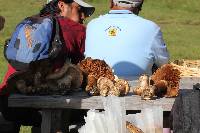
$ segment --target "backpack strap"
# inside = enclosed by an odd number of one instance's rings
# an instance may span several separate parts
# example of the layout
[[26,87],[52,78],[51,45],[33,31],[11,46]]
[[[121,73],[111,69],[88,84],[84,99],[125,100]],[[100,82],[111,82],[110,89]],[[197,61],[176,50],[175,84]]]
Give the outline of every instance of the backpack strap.
[[53,38],[51,47],[49,51],[49,57],[52,59],[56,58],[62,50],[63,46],[63,42],[61,41],[60,32],[60,27],[58,21],[56,17],[51,17],[53,22],[53,26],[55,26],[55,34]]

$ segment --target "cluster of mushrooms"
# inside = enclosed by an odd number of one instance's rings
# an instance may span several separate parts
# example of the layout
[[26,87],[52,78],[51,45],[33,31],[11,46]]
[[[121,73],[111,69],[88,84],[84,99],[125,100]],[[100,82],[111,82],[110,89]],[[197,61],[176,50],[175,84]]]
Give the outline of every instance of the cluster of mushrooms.
[[[127,95],[130,89],[130,87],[127,81],[123,79],[119,79],[118,77],[114,75],[112,70],[107,63],[103,60],[97,59],[93,59],[88,57],[76,65],[74,65],[69,62],[65,62],[65,64],[59,71],[52,73],[42,74],[45,72],[39,69],[39,68],[33,71],[29,71],[17,74],[11,78],[8,82],[8,89],[6,90],[12,91],[12,88],[15,88],[23,94],[37,94],[41,95],[52,94],[60,94],[64,95],[71,91],[75,90],[81,87],[85,88],[85,91],[89,94],[94,96],[97,95],[106,96],[110,95],[121,96]],[[146,75],[142,75],[139,79],[139,86],[133,89],[134,93],[141,96],[144,100],[151,99],[155,96],[160,97],[174,97],[178,95],[179,84],[181,72],[175,67],[171,64],[167,64],[158,69],[157,69],[155,73],[151,76]],[[47,64],[45,61],[43,64]]]
[[86,85],[85,90],[91,95],[97,95],[106,96],[110,95],[121,96],[126,95],[129,91],[130,87],[127,81],[123,79],[119,79],[113,74],[112,70],[104,60],[97,59],[93,59],[89,57],[84,60],[81,61],[78,65],[83,72],[84,77],[86,77]]
[[81,87],[83,79],[82,71],[80,70],[78,66],[74,65],[69,61],[66,61],[62,68],[61,68],[55,72],[53,72],[50,70],[52,66],[48,64],[52,63],[51,62],[43,60],[43,61],[36,63],[39,65],[31,66],[33,68],[26,71],[21,71],[16,73],[11,76],[7,82],[7,88],[4,93],[19,93],[27,95],[52,95],[56,94],[61,95],[65,95],[73,91],[77,90]]
[[139,85],[138,87],[134,88],[134,93],[141,96],[143,100],[144,99],[147,100],[151,99],[155,96],[160,97],[174,97],[178,95],[179,84],[180,80],[180,71],[170,64],[165,64],[167,65],[164,65],[160,68],[151,76],[146,75],[142,75],[139,79],[140,84]]

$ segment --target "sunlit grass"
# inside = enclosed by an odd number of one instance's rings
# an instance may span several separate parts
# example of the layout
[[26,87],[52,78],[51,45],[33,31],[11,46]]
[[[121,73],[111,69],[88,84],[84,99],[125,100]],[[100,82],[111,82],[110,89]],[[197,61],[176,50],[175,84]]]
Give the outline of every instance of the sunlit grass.
[[20,129],[20,133],[31,133],[31,126],[22,126]]
[[[196,1],[192,0],[191,1],[185,0],[145,0],[142,11],[140,15],[157,23],[162,29],[164,38],[169,50],[170,54],[171,60],[178,59],[200,59],[200,54],[199,50],[200,48],[200,36],[199,38],[200,32],[200,16],[200,8],[197,6],[200,5],[200,1]],[[17,0],[13,1],[9,0],[8,1],[0,0],[1,9],[0,10],[0,15],[5,16],[6,20],[6,24],[4,30],[0,32],[0,72],[1,70],[0,77],[0,82],[6,70],[6,62],[3,55],[3,46],[5,39],[10,37],[17,23],[18,23],[24,18],[31,15],[38,13],[39,11],[46,2],[46,0]],[[91,19],[103,14],[109,10],[108,0],[87,0],[96,7],[95,13],[86,21],[86,25]]]

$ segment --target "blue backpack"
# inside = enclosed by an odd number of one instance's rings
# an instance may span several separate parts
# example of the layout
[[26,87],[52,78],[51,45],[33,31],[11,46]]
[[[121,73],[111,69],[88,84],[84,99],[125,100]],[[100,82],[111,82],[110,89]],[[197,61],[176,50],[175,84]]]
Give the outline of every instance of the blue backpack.
[[43,17],[39,16],[33,16],[25,19],[20,23],[17,25],[15,30],[11,38],[6,44],[4,49],[4,53],[5,57],[9,63],[11,65],[17,70],[25,70],[29,68],[29,64],[36,61],[46,59],[54,59],[58,56],[61,51],[63,46],[59,33],[59,25],[56,18],[48,16]]

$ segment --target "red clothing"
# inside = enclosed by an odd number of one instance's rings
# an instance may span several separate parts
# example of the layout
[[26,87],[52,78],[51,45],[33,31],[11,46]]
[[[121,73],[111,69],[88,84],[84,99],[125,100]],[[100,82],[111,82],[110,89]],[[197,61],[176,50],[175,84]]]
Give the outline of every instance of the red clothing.
[[[84,59],[85,44],[86,28],[81,24],[75,22],[67,18],[60,17],[59,16],[58,21],[60,25],[60,28],[65,45],[65,46],[63,49],[64,54],[71,58],[71,62],[75,64],[76,64],[83,59]],[[16,71],[12,66],[8,64],[8,69],[3,80],[3,82],[0,86],[0,93],[1,95],[1,90],[5,88],[6,86],[7,78],[8,80],[9,76],[16,72]],[[64,61],[63,59],[59,59],[61,60],[56,60],[54,68],[59,68],[63,65]]]
[[10,75],[11,75],[17,71],[12,67],[12,66],[8,64],[8,69],[4,77],[2,84],[0,86],[0,95],[3,88],[4,89],[6,87],[6,83]]
[[76,64],[82,60],[83,59],[84,59],[85,44],[86,32],[86,27],[81,24],[75,22],[69,19],[68,19],[61,17],[57,20],[59,20],[60,28],[63,35],[62,34],[66,47],[64,49],[65,53],[71,58],[72,63]]

